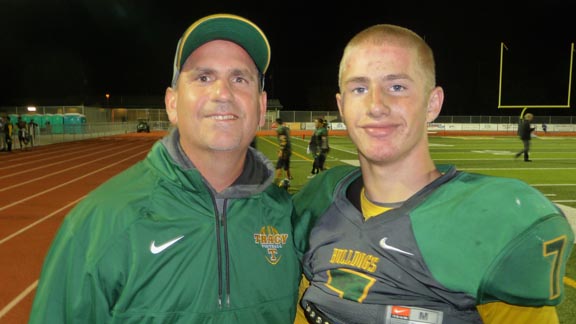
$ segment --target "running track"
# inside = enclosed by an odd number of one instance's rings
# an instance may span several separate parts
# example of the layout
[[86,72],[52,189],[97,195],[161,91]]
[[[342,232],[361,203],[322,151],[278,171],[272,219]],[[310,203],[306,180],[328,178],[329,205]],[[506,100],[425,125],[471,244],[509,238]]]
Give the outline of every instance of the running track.
[[41,146],[25,151],[15,150],[11,153],[0,152],[0,324],[23,324],[28,322],[29,314],[44,257],[64,217],[76,203],[97,186],[145,157],[154,142],[163,136],[163,132],[151,132],[125,135]]
[[[29,314],[44,257],[64,217],[76,203],[97,186],[145,157],[154,142],[164,136],[166,132],[152,132],[125,135],[41,146],[25,151],[15,150],[11,153],[0,152],[0,324],[24,324],[28,322]],[[574,287],[576,283],[572,279],[564,278],[565,283]]]

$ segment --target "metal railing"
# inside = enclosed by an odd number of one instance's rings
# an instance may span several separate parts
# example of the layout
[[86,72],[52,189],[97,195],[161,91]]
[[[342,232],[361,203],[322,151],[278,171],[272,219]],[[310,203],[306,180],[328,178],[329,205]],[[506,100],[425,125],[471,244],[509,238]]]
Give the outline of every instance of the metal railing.
[[[147,120],[150,125],[151,130],[167,130],[171,127],[165,109],[151,108],[111,108],[76,106],[48,106],[46,107],[37,107],[35,112],[28,111],[27,107],[0,107],[0,115],[10,117],[14,124],[19,115],[28,121],[33,118],[38,125],[36,132],[36,143],[40,145],[50,143],[73,141],[91,138],[136,132],[136,126],[139,120]],[[337,123],[341,122],[339,111],[298,111],[268,110],[265,124],[260,130],[272,130],[277,118],[281,118],[292,127],[297,128],[300,122],[300,129],[307,129],[316,118],[322,118],[331,123]],[[499,125],[507,130],[517,127],[519,116],[482,116],[478,115],[462,116],[441,116],[433,122],[439,124],[471,124],[470,127],[475,127],[474,124],[493,125]],[[533,122],[540,130],[544,124],[548,125],[550,130],[555,129],[554,124],[558,130],[564,129],[571,132],[576,124],[576,116],[535,116]],[[81,119],[67,117],[83,116]]]
[[[25,116],[36,116],[78,114],[85,116],[87,122],[91,123],[104,122],[134,122],[138,120],[143,119],[153,122],[168,122],[168,118],[164,109],[154,108],[112,108],[77,106],[43,106],[37,107],[35,112],[28,111],[28,107],[20,106],[12,107],[0,107],[0,115],[7,116],[11,116],[12,121],[15,122],[18,115]],[[280,117],[286,122],[310,122],[319,117],[327,120],[330,122],[340,121],[339,111],[288,111],[273,109],[269,109],[267,113],[267,124],[273,123],[276,118]],[[505,116],[469,115],[465,116],[441,115],[434,121],[440,123],[483,123],[496,124],[517,123],[519,116],[515,115]],[[576,116],[543,116],[535,115],[533,123],[542,124],[576,124]]]

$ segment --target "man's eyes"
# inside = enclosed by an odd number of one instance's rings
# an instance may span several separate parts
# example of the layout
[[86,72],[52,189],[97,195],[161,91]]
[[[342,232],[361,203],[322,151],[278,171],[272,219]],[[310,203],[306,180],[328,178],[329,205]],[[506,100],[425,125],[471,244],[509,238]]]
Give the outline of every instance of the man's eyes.
[[352,92],[356,94],[363,94],[367,92],[367,88],[363,87],[357,87],[352,89]]
[[238,76],[237,76],[233,78],[233,81],[236,83],[246,83],[248,82],[246,78]]
[[[214,78],[212,76],[208,75],[201,75],[196,78],[201,82],[209,82],[214,80]],[[244,77],[239,76],[235,76],[231,79],[233,83],[246,83],[249,81]]]
[[389,88],[394,92],[402,91],[405,90],[405,87],[401,85],[394,85]]
[[[403,91],[406,89],[403,85],[396,84],[389,87],[390,92],[398,92]],[[352,88],[352,92],[356,94],[363,94],[368,92],[368,88],[366,87],[354,87],[356,88]]]

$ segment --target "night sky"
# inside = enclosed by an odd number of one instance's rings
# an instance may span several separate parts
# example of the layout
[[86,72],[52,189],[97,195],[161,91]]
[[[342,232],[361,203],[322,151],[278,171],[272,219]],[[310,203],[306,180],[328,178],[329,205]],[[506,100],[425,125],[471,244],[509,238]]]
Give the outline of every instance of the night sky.
[[[554,4],[554,0],[526,7],[515,5],[513,10],[505,10],[496,6],[475,7],[471,1],[467,9],[431,2],[426,8],[414,2],[350,2],[321,9],[292,5],[288,7],[279,2],[269,1],[267,5],[255,6],[243,1],[206,1],[202,4],[194,4],[200,1],[98,0],[0,0],[0,106],[103,104],[106,92],[111,94],[110,103],[115,106],[163,105],[163,94],[172,77],[172,62],[176,44],[183,31],[194,21],[204,15],[221,12],[240,14],[257,23],[268,36],[272,49],[271,67],[268,71],[266,89],[270,98],[278,99],[286,110],[336,110],[335,98],[339,60],[346,42],[361,29],[377,23],[394,23],[413,29],[427,40],[436,55],[438,84],[444,87],[446,96],[442,115],[517,115],[521,109],[498,109],[501,42],[506,45],[503,55],[502,105],[564,105],[568,103],[571,44],[576,42],[576,12],[566,4]],[[536,113],[551,115],[576,115],[573,109],[548,109]],[[572,86],[570,105],[576,96]],[[307,2],[319,7],[322,3]]]

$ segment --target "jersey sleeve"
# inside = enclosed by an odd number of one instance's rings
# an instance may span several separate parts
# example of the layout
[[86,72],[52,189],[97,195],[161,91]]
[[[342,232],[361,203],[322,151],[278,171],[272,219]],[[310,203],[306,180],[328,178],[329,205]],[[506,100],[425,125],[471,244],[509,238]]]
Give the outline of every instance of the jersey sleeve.
[[509,243],[496,260],[489,268],[478,293],[478,303],[482,304],[497,300],[501,300],[511,304],[523,306],[552,306],[557,305],[561,302],[564,292],[563,278],[565,274],[566,263],[572,249],[574,240],[574,234],[565,217],[560,212],[542,218]]
[[[296,193],[292,197],[294,208],[292,219],[294,230],[294,239],[300,258],[308,250],[309,246],[308,238],[313,227],[318,218],[322,216],[325,210],[328,209],[334,200],[334,192],[340,181],[342,179],[349,174],[355,171],[359,172],[359,168],[352,166],[337,166],[319,174],[318,176],[311,180]],[[306,266],[304,270],[306,273]]]
[[555,307],[552,306],[536,307],[516,306],[500,302],[494,302],[478,306],[477,308],[482,318],[484,324],[523,324],[527,323],[550,324],[559,324],[559,319]]

